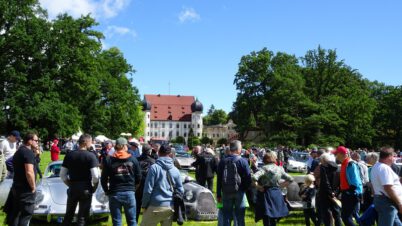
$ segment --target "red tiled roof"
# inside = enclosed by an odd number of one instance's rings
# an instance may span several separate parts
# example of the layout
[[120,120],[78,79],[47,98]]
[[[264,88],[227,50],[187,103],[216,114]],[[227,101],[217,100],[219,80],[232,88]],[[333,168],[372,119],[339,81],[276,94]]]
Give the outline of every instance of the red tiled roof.
[[177,121],[191,121],[191,115],[192,113],[191,106],[195,101],[195,96],[184,96],[176,95],[178,96],[170,95],[148,95],[144,95],[146,100],[151,104],[151,120],[164,121],[170,121],[168,120]]

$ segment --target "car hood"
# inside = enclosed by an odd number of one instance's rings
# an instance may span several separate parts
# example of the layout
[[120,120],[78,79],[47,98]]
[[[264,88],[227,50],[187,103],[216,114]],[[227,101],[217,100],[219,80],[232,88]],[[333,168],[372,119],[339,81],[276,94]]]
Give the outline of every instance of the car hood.
[[177,157],[175,158],[179,161],[180,165],[188,165],[188,166],[192,164],[195,160],[192,158],[181,157]]
[[51,198],[52,199],[54,203],[61,205],[66,205],[67,203],[67,187],[60,178],[50,178],[45,180],[42,186],[46,186]]

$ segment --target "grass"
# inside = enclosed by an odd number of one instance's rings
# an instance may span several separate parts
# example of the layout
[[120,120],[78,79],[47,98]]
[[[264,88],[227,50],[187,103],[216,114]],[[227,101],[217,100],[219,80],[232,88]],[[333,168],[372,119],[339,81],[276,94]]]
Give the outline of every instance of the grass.
[[[277,225],[290,226],[305,226],[304,220],[303,211],[292,211],[289,216],[281,220]],[[245,222],[246,220],[246,225],[251,226],[253,225],[258,226],[262,226],[262,220],[256,224],[254,221],[254,213],[248,209],[246,211],[246,215]],[[196,221],[188,221],[184,223],[187,226],[200,226],[198,225],[207,226],[213,226],[217,225],[217,221],[208,221],[204,222]],[[46,151],[42,155],[41,160],[40,167],[43,173],[45,169],[49,162],[51,162],[50,157],[50,152]],[[105,226],[112,225],[110,216],[108,222],[103,222],[91,224],[93,226]],[[0,212],[0,222],[4,222],[5,214],[2,212]],[[214,187],[214,194],[216,194],[216,178],[215,176]],[[41,222],[39,223],[33,223],[30,225],[45,225]],[[194,173],[190,171],[189,176],[195,177]],[[64,155],[60,155],[60,160],[63,160]],[[295,173],[291,173],[291,175],[299,175],[301,174]],[[123,215],[123,222],[125,222],[125,218]],[[58,225],[56,224],[45,224],[48,225]],[[141,223],[141,215],[139,221]],[[175,222],[173,225],[177,225]],[[122,225],[126,225],[125,223]]]

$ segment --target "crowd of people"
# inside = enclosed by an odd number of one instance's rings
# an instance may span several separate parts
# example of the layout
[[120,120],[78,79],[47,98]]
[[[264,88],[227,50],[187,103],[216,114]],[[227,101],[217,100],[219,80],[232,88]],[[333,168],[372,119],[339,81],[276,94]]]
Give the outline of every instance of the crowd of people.
[[[86,225],[89,218],[92,196],[98,185],[102,187],[109,200],[109,207],[113,225],[122,225],[122,208],[125,215],[127,225],[136,225],[142,212],[141,226],[172,225],[173,220],[181,224],[185,220],[183,198],[184,190],[173,147],[166,144],[145,144],[133,143],[122,137],[113,142],[105,141],[101,150],[97,150],[90,135],[82,134],[76,144],[72,144],[62,163],[60,177],[67,186],[67,206],[62,225],[71,225],[78,205],[77,225]],[[334,149],[328,148],[307,150],[309,157],[307,161],[308,170],[299,193],[302,205],[306,225],[342,225],[351,226],[356,224],[389,226],[401,225],[402,201],[401,170],[394,160],[400,153],[391,148],[382,148],[377,152],[361,149],[353,151],[343,146]],[[295,179],[286,172],[286,166],[293,150],[285,147],[279,147],[271,150],[254,147],[244,150],[240,141],[235,140],[219,148],[195,146],[192,151],[197,183],[213,191],[214,180],[216,176],[216,197],[219,209],[218,225],[227,226],[232,225],[241,226],[245,225],[245,215],[247,206],[254,212],[256,222],[262,220],[264,225],[274,226],[283,218],[289,215],[292,208],[286,197],[286,189]],[[16,144],[21,138],[19,131],[12,131],[0,145],[0,168],[1,182],[5,177],[13,178],[13,184],[4,210],[7,214],[8,225],[29,225],[34,209],[36,185],[36,176],[39,172],[40,152],[38,134],[28,133],[23,137],[21,146]],[[50,147],[52,161],[59,160],[60,147],[55,139]]]

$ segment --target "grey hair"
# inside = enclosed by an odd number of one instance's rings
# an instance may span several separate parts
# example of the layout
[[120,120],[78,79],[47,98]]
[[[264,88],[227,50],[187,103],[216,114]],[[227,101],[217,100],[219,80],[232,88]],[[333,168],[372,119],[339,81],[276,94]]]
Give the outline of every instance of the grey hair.
[[331,157],[330,154],[326,153],[322,154],[320,157],[320,161],[326,163],[331,161]]
[[237,151],[241,149],[241,141],[238,140],[234,140],[230,142],[230,151],[233,152]]
[[368,159],[372,159],[376,164],[379,160],[379,156],[378,154],[374,152],[371,152],[367,154],[366,157],[366,162]]
[[144,144],[142,147],[142,152],[146,154],[146,155],[150,155],[152,151],[152,147],[148,144]]

